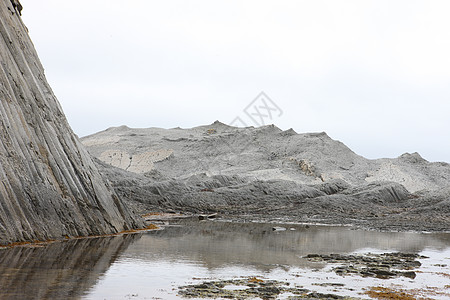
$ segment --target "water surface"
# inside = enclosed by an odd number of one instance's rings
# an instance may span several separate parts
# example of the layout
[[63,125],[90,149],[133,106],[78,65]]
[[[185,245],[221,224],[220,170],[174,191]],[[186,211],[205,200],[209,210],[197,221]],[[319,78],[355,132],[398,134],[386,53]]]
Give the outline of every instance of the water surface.
[[[17,248],[0,251],[0,299],[181,299],[177,295],[179,286],[210,280],[239,278],[243,276],[256,276],[260,278],[288,281],[294,286],[302,286],[312,290],[368,298],[360,293],[366,286],[384,286],[399,285],[405,288],[418,288],[432,285],[444,292],[450,292],[450,278],[446,276],[450,267],[450,234],[396,233],[356,230],[349,227],[311,226],[289,224],[282,225],[287,231],[272,231],[273,224],[235,223],[190,220],[168,226],[163,230],[117,237],[89,239],[55,243],[42,248]],[[341,277],[330,271],[332,266],[308,261],[302,257],[310,253],[325,254],[336,253],[397,252],[418,253],[431,257],[422,261],[421,271],[415,279],[397,278],[388,280],[357,277]],[[319,283],[344,283],[343,287],[322,287]],[[448,296],[434,295],[435,299],[448,299]]]

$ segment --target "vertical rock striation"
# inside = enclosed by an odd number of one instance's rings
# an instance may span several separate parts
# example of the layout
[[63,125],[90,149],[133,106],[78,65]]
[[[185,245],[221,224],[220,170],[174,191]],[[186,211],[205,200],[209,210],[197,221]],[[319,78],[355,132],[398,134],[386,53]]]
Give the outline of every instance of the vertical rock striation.
[[142,225],[141,221],[131,215],[113,191],[103,180],[91,158],[71,129],[58,102],[45,78],[43,68],[19,14],[21,7],[19,1],[0,0],[0,235],[0,244],[20,241],[43,240],[68,236],[81,236],[114,233]]

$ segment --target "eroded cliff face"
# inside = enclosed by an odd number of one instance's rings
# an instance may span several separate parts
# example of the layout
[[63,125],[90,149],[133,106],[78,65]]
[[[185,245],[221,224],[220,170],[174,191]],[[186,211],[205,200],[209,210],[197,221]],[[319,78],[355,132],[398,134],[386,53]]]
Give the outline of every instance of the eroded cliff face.
[[19,14],[19,1],[0,0],[0,181],[0,243],[4,244],[17,241],[42,240],[61,238],[65,236],[82,236],[113,233],[142,226],[141,221],[132,216],[113,191],[104,181],[86,150],[72,131],[55,96],[45,78],[43,68]]

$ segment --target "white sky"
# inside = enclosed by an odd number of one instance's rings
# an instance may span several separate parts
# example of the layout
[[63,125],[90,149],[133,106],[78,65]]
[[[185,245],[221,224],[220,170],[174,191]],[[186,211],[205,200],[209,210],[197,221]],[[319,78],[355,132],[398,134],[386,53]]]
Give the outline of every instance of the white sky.
[[292,128],[298,132],[326,131],[332,138],[342,141],[357,153],[369,158],[396,157],[405,152],[417,152],[430,161],[450,161],[450,0],[327,1],[201,0],[79,0],[75,1],[47,0],[20,0],[24,8],[22,14],[46,71],[47,77],[74,131],[81,137],[113,126],[126,125],[130,127],[192,127],[211,123],[217,119],[228,124],[238,115],[249,125],[253,125],[250,119],[245,119],[244,108],[263,90],[282,109],[283,114],[265,123],[273,123],[282,129]]

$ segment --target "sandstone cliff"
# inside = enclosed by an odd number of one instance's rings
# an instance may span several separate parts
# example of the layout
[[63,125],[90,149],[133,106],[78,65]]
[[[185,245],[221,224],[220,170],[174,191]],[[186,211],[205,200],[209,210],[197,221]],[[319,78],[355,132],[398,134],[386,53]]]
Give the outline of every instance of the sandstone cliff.
[[84,236],[98,234],[114,233],[142,225],[141,221],[131,215],[110,187],[106,185],[88,153],[71,130],[60,106],[45,78],[43,68],[19,14],[21,7],[19,1],[0,0],[0,187],[0,244],[18,241],[41,240],[60,238],[67,236]]

